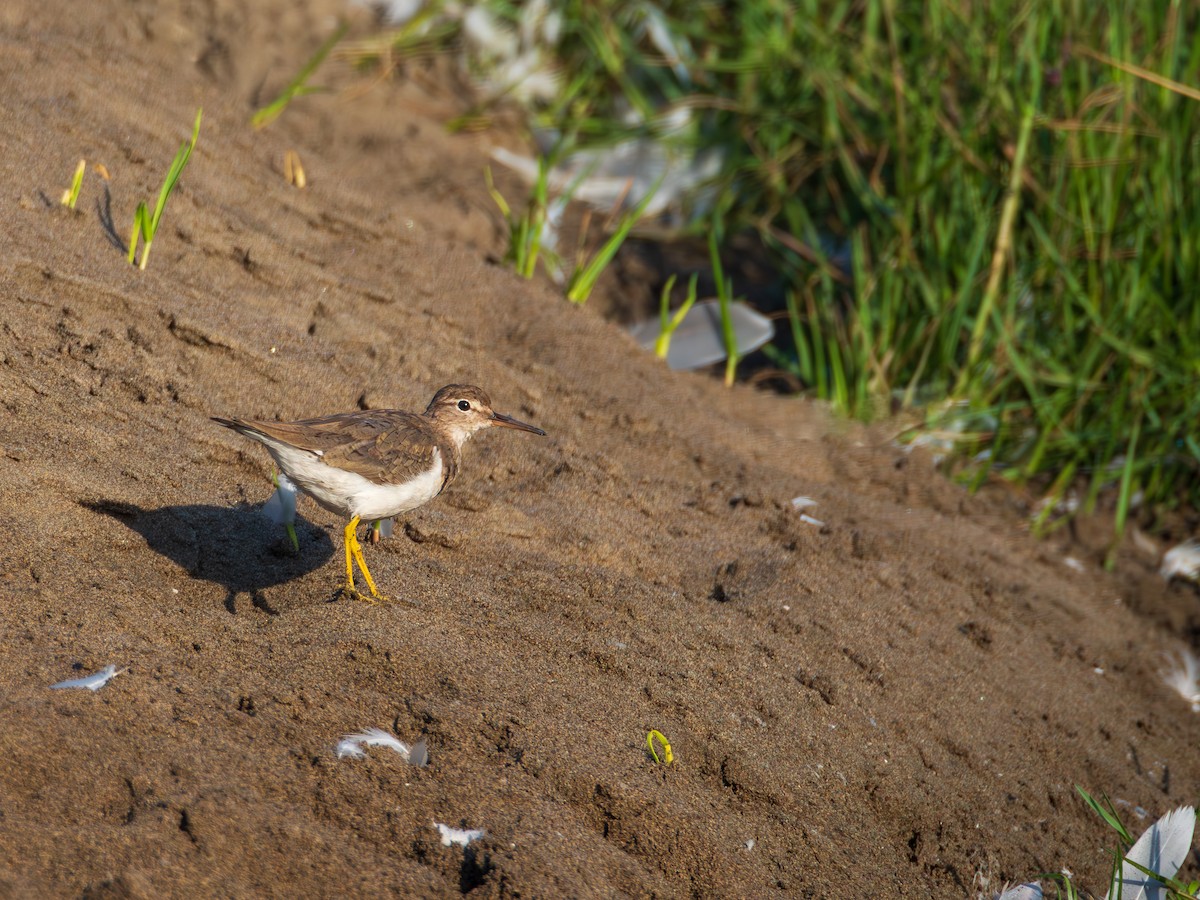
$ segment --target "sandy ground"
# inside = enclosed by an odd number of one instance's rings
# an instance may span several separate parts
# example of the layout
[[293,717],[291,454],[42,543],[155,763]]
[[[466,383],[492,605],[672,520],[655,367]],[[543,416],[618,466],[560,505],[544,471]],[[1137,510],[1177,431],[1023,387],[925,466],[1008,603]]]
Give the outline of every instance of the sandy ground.
[[[1099,892],[1111,838],[1074,795],[1075,782],[1152,816],[1198,798],[1197,718],[1157,677],[1161,652],[1200,630],[1194,589],[1157,580],[1152,551],[1125,548],[1118,577],[1102,573],[1103,534],[1038,543],[1027,536],[1020,499],[997,490],[973,498],[879,434],[832,421],[810,403],[664,369],[593,308],[574,309],[543,281],[523,282],[494,262],[504,236],[481,176],[493,132],[449,134],[443,124],[463,108],[439,68],[415,68],[353,99],[342,93],[307,98],[262,133],[247,126],[256,99],[278,91],[329,30],[336,5],[110,2],[9,0],[0,11],[0,403],[0,897],[364,896],[965,897],[1066,865]],[[338,598],[342,521],[305,502],[297,558],[257,509],[271,492],[268,455],[208,417],[297,418],[365,407],[422,408],[437,387],[456,380],[482,384],[502,410],[550,433],[487,432],[468,447],[460,480],[366,554],[376,580],[408,603],[373,606]],[[198,106],[205,108],[200,141],[143,273],[122,254],[137,200],[152,197]],[[429,744],[430,766],[418,770],[379,747],[364,761],[335,758],[338,738],[369,726]],[[80,156],[106,166],[109,183],[89,173],[77,213],[55,205]],[[99,692],[48,690],[48,685],[113,664],[128,669]],[[442,846],[434,822],[487,831],[466,849]],[[296,191],[280,175],[284,150],[299,151],[312,184]],[[660,767],[644,751],[648,729],[668,735],[677,761]],[[802,523],[790,500],[810,496],[824,528]]]

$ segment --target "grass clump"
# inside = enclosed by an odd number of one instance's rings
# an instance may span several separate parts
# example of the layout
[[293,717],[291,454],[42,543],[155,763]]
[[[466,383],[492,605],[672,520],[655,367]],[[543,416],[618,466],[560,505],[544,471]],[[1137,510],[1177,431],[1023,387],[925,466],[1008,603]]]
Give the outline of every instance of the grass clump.
[[[503,195],[495,186],[490,167],[484,170],[488,192],[504,217],[508,227],[509,244],[504,261],[511,263],[522,278],[531,279],[534,275],[539,257],[543,255],[543,241],[546,234],[551,210],[549,198],[549,177],[550,163],[546,156],[539,159],[538,173],[525,208],[520,214],[512,208]],[[555,266],[556,260],[550,259],[549,266]]]
[[143,247],[139,265],[140,270],[145,270],[154,238],[157,232],[167,202],[189,160],[198,138],[203,110],[198,108],[190,141],[183,142],[169,170],[159,193],[154,210],[150,211],[145,201],[139,202],[135,214],[133,230],[130,237],[128,252],[128,262],[133,265],[140,236]]
[[[687,159],[713,153],[724,162],[701,190],[678,198],[674,218],[683,230],[701,234],[715,220],[724,234],[753,232],[773,254],[782,276],[789,326],[769,358],[845,414],[867,418],[911,408],[922,412],[920,431],[949,435],[974,484],[991,473],[1046,487],[1053,502],[1082,487],[1078,510],[1092,510],[1102,492],[1114,499],[1118,532],[1138,502],[1153,506],[1200,505],[1200,306],[1192,297],[1200,276],[1200,156],[1194,125],[1200,93],[1200,8],[1167,0],[976,4],[955,0],[906,5],[877,0],[848,5],[825,0],[792,4],[567,0],[554,8],[561,21],[551,50],[562,89],[533,113],[533,122],[595,148],[642,137],[669,143]],[[519,30],[521,8],[496,1],[486,6]]]

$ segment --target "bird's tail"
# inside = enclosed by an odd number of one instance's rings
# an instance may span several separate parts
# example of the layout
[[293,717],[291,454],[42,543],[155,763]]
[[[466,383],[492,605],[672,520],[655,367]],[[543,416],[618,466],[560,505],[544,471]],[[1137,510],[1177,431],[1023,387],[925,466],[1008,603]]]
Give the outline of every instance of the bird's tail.
[[263,432],[253,424],[239,419],[230,419],[219,417],[211,417],[211,420],[225,427],[232,429],[245,436],[257,439],[261,438]]

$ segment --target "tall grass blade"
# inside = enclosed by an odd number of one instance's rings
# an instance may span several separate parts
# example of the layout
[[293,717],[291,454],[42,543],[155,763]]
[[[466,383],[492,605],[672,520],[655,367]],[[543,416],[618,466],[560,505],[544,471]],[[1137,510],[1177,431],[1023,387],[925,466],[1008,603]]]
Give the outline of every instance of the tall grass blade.
[[584,265],[576,269],[568,283],[567,298],[572,302],[578,304],[586,303],[600,276],[610,263],[632,230],[654,198],[661,183],[660,178],[635,208],[622,214],[613,232],[593,257]]
[[1080,785],[1075,785],[1076,790],[1081,796],[1087,805],[1095,812],[1113,829],[1117,832],[1122,842],[1127,846],[1133,844],[1132,836],[1121,822],[1111,802],[1106,796],[1102,795],[1103,803],[1095,799],[1084,789]]
[[960,377],[958,391],[963,388],[969,375],[975,367],[983,347],[985,333],[990,325],[991,312],[998,293],[1002,276],[1013,242],[1013,230],[1020,199],[1023,178],[1035,111],[1031,103],[1024,110],[1008,187],[1008,195],[1004,202],[986,288],[975,320],[966,362]]

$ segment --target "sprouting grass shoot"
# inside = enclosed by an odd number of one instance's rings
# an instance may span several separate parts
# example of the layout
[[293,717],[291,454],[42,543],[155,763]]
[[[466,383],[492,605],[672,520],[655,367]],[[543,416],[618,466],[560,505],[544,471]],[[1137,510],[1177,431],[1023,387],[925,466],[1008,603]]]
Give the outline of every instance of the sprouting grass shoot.
[[687,294],[684,301],[673,315],[669,310],[670,295],[676,281],[675,274],[669,277],[662,291],[660,303],[660,332],[655,342],[655,354],[660,359],[667,359],[672,336],[681,324],[694,304],[697,298],[698,273],[694,273],[689,282]]
[[167,202],[189,160],[198,138],[202,114],[202,109],[197,109],[191,140],[182,144],[169,170],[159,193],[153,213],[151,213],[145,201],[139,203],[135,213],[134,225],[129,242],[128,257],[129,263],[133,265],[140,237],[143,246],[139,268],[145,270],[152,244],[160,223]]
[[542,252],[542,242],[548,217],[549,205],[549,160],[543,156],[539,160],[538,174],[532,188],[529,200],[523,213],[517,214],[495,185],[490,166],[485,168],[485,179],[488,191],[507,222],[509,234],[509,247],[505,259],[512,263],[517,273],[525,279],[532,279],[539,256]]
[[295,98],[324,90],[321,88],[309,86],[307,82],[329,53],[345,34],[348,28],[347,23],[342,23],[338,28],[321,46],[309,61],[305,64],[297,75],[272,102],[256,111],[250,120],[253,128],[262,128],[277,119],[291,102]]
[[[674,760],[674,755],[670,743],[660,731],[656,730],[650,730],[647,735],[647,744],[649,752],[656,764],[672,764]],[[656,740],[661,745],[662,751],[661,759],[655,748]]]
[[732,292],[732,281],[725,278],[719,252],[720,233],[715,223],[709,234],[710,258],[717,291],[723,339],[726,352],[726,365],[724,382],[727,387],[732,386],[735,382],[739,356],[736,334],[731,316]]
[[81,159],[76,167],[71,186],[63,192],[61,199],[61,203],[74,211],[77,202],[86,168],[86,159]]
[[588,300],[600,276],[611,262],[633,228],[652,201],[661,183],[660,178],[635,208],[622,215],[612,233],[590,260],[578,266],[568,282],[567,297],[571,302],[582,305]]

